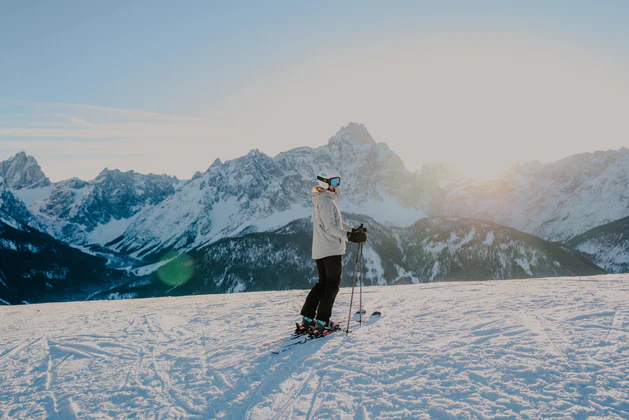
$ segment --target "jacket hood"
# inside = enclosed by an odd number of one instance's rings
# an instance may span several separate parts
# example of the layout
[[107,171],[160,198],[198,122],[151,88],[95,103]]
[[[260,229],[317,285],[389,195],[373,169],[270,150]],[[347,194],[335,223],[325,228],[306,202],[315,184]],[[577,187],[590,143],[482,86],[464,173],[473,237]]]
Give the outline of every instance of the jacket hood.
[[312,201],[316,206],[316,203],[320,196],[327,196],[331,199],[333,200],[337,199],[340,195],[340,191],[338,190],[335,192],[328,190],[318,186],[314,186],[312,189]]

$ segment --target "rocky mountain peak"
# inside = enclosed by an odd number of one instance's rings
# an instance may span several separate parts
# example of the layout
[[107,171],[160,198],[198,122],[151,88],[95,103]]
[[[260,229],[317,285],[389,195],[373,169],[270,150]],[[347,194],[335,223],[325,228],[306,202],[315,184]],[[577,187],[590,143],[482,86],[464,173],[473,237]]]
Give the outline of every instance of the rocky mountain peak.
[[134,176],[134,171],[123,172],[118,169],[109,170],[108,168],[104,168],[96,177],[93,182],[96,184],[105,184],[109,185],[116,184],[125,184],[133,182]]
[[255,149],[250,150],[246,156],[249,158],[253,158],[255,159],[259,157],[267,157],[267,155],[263,153],[258,149],[257,148]]
[[17,189],[29,187],[40,187],[50,185],[50,181],[43,172],[34,157],[27,155],[23,150],[11,158],[0,163],[0,177],[4,178],[7,185],[11,188]]
[[376,144],[375,140],[372,137],[364,125],[359,123],[350,122],[349,124],[341,128],[334,136],[330,138],[329,143],[346,143],[351,142],[360,144],[371,145]]
[[[197,179],[204,175],[204,174],[221,172],[220,171],[223,166],[223,162],[218,158],[217,157],[207,169],[206,171],[202,173],[199,170],[197,175],[197,173],[195,173],[192,179],[193,180]],[[253,152],[249,152],[250,155]]]
[[96,179],[108,176],[118,176],[122,174],[127,175],[132,175],[136,172],[132,170],[131,170],[124,172],[118,169],[115,169],[111,170],[106,167],[106,168],[102,170],[96,178]]

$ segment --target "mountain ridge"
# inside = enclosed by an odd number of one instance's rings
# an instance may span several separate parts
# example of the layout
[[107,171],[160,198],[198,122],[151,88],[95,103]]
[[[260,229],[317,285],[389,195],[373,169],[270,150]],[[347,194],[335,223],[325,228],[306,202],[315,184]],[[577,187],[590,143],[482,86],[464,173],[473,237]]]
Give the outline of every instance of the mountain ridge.
[[[387,225],[406,227],[425,217],[443,216],[466,217],[493,222],[557,242],[566,241],[592,228],[629,215],[629,152],[627,148],[574,155],[552,163],[531,162],[514,166],[503,178],[487,181],[473,181],[461,178],[448,165],[425,165],[416,173],[406,170],[400,157],[384,143],[376,142],[363,124],[349,123],[332,136],[326,144],[317,148],[301,147],[281,152],[272,158],[255,148],[243,156],[223,162],[218,158],[203,172],[198,171],[189,181],[166,175],[143,174],[104,168],[92,182],[74,178],[42,186],[38,184],[5,189],[26,206],[30,216],[21,209],[21,218],[65,243],[113,254],[125,259],[148,262],[169,251],[187,252],[224,238],[259,231],[269,231],[311,214],[310,192],[316,173],[323,167],[340,167],[343,178],[339,206],[343,212],[363,214]],[[20,159],[36,165],[35,159],[20,152]],[[28,178],[19,174],[16,179]]]

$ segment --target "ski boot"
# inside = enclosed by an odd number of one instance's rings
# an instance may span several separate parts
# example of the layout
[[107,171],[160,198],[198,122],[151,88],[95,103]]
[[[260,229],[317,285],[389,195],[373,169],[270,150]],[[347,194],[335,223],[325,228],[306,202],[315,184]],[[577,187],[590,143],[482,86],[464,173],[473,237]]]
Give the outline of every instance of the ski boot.
[[335,331],[340,330],[340,326],[332,321],[325,322],[317,319],[314,328],[309,335],[313,338],[317,338],[324,337]]
[[303,316],[302,317],[302,322],[300,323],[296,323],[296,329],[294,334],[297,335],[301,335],[308,334],[313,330],[315,326],[315,322],[313,319]]

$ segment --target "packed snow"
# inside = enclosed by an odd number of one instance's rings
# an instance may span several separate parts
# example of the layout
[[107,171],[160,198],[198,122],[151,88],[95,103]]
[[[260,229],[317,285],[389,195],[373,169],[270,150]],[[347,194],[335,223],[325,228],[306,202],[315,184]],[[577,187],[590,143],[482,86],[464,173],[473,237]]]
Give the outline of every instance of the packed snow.
[[[349,337],[342,332],[300,345],[278,355],[270,353],[277,341],[289,335],[307,290],[138,300],[61,303],[0,308],[0,410],[5,418],[239,418],[250,419],[319,418],[376,419],[409,418],[467,419],[472,418],[629,418],[629,274],[585,278],[557,278],[514,281],[460,282],[365,288],[363,299],[368,313],[380,309],[384,315],[361,326],[354,322]],[[333,315],[339,321],[346,320],[350,290],[342,288]]]

